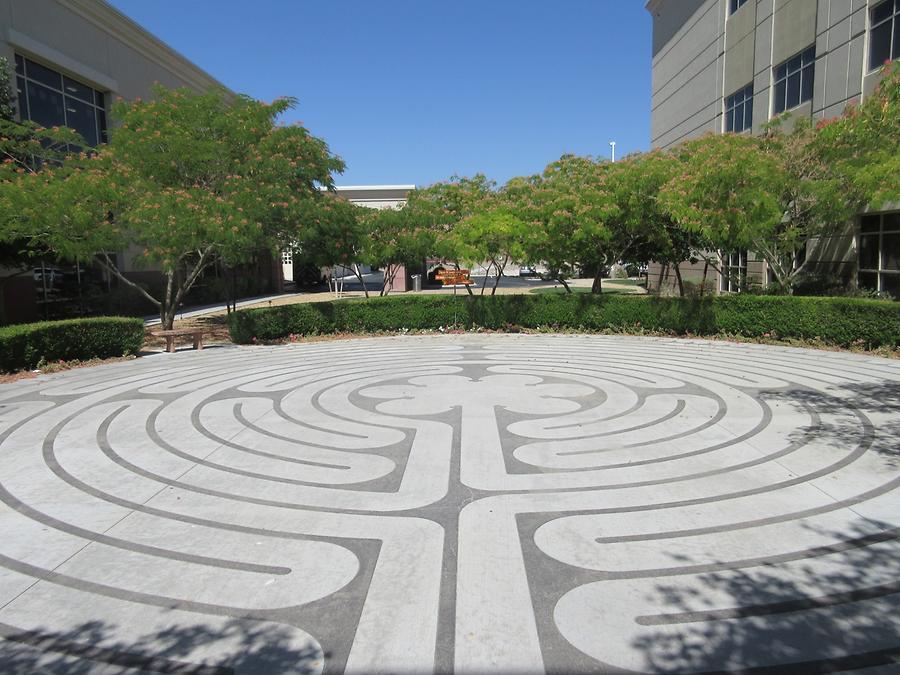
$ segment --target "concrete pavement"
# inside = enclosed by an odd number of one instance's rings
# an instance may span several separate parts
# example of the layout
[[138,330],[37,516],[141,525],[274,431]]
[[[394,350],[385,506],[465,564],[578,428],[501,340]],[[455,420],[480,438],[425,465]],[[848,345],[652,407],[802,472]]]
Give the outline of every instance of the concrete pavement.
[[251,348],[213,347],[76,370],[0,386],[0,673],[190,672],[194,673],[645,672],[733,671],[751,668],[890,671],[900,655],[900,362],[843,353],[705,341],[604,336],[466,335],[373,339]]

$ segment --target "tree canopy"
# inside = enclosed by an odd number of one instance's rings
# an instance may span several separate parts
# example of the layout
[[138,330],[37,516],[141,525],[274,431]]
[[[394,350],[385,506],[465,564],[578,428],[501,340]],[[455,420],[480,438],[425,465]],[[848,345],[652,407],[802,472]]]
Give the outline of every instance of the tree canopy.
[[[72,261],[97,258],[102,266],[158,306],[164,327],[171,327],[177,306],[205,269],[219,259],[234,265],[261,249],[275,250],[299,239],[298,227],[327,219],[334,203],[321,190],[333,188],[333,173],[343,171],[344,163],[330,152],[326,144],[300,125],[278,125],[278,117],[296,103],[287,97],[268,104],[219,91],[198,94],[185,89],[166,89],[158,85],[151,100],[118,101],[112,111],[113,123],[109,144],[67,159],[52,168],[8,174],[0,184],[0,202],[8,215],[0,225],[0,238],[25,240]],[[135,251],[134,266],[161,269],[166,286],[157,294],[129,279],[110,252]]]

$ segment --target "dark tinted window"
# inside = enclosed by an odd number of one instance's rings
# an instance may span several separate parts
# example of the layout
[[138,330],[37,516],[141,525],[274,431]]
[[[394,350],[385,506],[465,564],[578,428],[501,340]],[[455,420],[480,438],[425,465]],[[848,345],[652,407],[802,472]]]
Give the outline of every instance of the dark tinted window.
[[62,90],[61,80],[62,79],[60,74],[40,64],[34,62],[30,60],[26,60],[26,76],[30,79],[34,80],[60,91]]
[[20,55],[16,53],[15,57],[15,71],[17,75],[24,75],[24,58]]
[[21,63],[25,77],[18,77],[16,82],[20,101],[19,108],[22,119],[29,119],[44,127],[66,126],[75,130],[84,138],[87,144],[93,146],[106,139],[105,95],[87,85],[16,54],[17,71]]
[[886,233],[882,235],[882,269],[896,271],[900,271],[900,233]]
[[97,109],[97,125],[99,133],[100,141],[102,143],[108,143],[107,126],[105,113],[101,109]]
[[725,107],[725,132],[740,132],[752,128],[753,85],[751,84],[726,98]]
[[878,275],[875,273],[860,273],[858,279],[858,284],[860,288],[871,290],[877,290],[878,280]]
[[859,267],[862,269],[878,269],[878,241],[879,237],[876,233],[875,235],[861,235],[859,239]]
[[27,101],[26,88],[25,80],[21,77],[17,77],[16,82],[18,101],[18,109],[20,117],[23,120],[30,119]]
[[869,59],[869,69],[874,70],[890,60],[900,57],[900,25],[900,3],[893,0],[886,0],[873,8],[870,17],[870,27],[869,44],[870,48]]
[[732,14],[735,12],[749,0],[730,0],[730,13]]
[[777,114],[786,111],[812,99],[814,82],[815,48],[811,47],[774,68],[775,78],[773,100],[773,112]]
[[880,229],[881,217],[877,215],[862,216],[860,229],[861,233],[877,233]]
[[87,86],[73,80],[67,77],[63,77],[64,93],[68,96],[72,96],[89,103],[93,103],[94,93],[93,89]]
[[96,146],[98,141],[95,112],[94,107],[77,99],[65,96],[67,126],[75,130],[84,138],[88,146]]
[[900,298],[900,274],[881,274],[881,291],[888,293],[895,299]]
[[62,94],[43,86],[32,83],[27,83],[28,93],[29,119],[44,127],[65,126],[65,118]]

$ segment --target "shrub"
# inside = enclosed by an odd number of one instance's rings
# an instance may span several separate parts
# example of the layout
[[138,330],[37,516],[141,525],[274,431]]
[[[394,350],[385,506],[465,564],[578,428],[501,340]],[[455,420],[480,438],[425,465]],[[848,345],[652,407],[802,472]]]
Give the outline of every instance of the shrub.
[[455,297],[446,295],[406,296],[287,305],[271,308],[241,310],[228,317],[232,339],[239,343],[278,340],[291,335],[431,329],[455,325],[464,328],[507,329],[511,326],[617,332],[650,331],[671,334],[713,335],[722,333],[755,337],[814,339],[841,346],[896,347],[900,336],[900,304],[884,301],[842,298],[790,297],[735,295],[694,298],[668,298],[641,296],[576,294],[570,295],[526,295]]
[[42,361],[73,360],[82,360],[120,356],[137,353],[143,344],[144,326],[142,319],[118,317],[99,317],[13,325],[0,328],[0,370],[7,372],[34,367]]

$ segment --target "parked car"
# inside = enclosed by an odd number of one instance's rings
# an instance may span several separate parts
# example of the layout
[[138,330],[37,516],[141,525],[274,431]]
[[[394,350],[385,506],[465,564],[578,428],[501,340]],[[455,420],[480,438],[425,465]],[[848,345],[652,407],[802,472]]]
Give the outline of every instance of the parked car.
[[519,271],[519,277],[530,277],[539,276],[535,268],[531,266],[520,266]]

